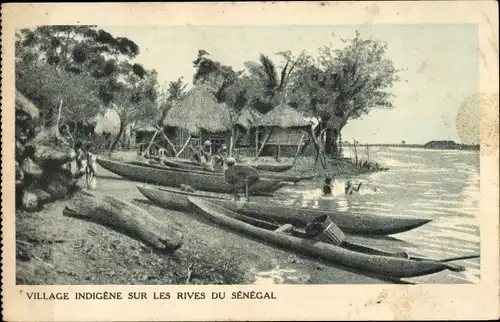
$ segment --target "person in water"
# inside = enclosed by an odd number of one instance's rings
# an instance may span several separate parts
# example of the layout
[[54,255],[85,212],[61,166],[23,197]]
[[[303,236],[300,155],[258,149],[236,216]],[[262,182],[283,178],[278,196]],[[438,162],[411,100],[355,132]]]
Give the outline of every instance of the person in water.
[[356,193],[360,190],[362,183],[359,183],[357,187],[354,187],[354,186],[350,180],[346,182],[345,191],[345,195],[352,195],[355,191]]
[[332,179],[329,177],[328,176],[325,180],[323,188],[323,195],[326,196],[332,196]]

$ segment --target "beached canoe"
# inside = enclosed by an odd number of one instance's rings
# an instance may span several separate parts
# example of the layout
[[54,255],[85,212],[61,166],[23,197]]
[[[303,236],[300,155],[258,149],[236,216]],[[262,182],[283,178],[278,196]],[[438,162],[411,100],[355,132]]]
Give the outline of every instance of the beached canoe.
[[[253,167],[260,171],[275,172],[283,172],[293,168],[293,164],[284,164],[262,163],[255,163],[253,162],[245,164],[245,165]],[[168,158],[164,162],[168,165],[174,167],[182,167],[195,170],[199,165],[195,162],[191,160],[187,159],[179,158]]]
[[[135,181],[150,183],[165,186],[178,187],[182,184],[190,186],[196,190],[207,191],[221,193],[233,193],[233,186],[226,182],[224,177],[217,175],[206,173],[192,173],[185,171],[178,171],[166,168],[161,169],[150,167],[135,165],[129,163],[98,158],[97,161],[102,167],[122,177]],[[277,190],[283,186],[283,182],[263,178],[258,180],[259,181],[248,188],[251,195],[267,195]]]
[[283,164],[253,163],[249,163],[246,165],[254,167],[258,170],[264,171],[279,172],[283,172],[288,170],[294,167],[292,164]]
[[357,247],[351,243],[347,247],[337,246],[331,244],[294,236],[275,231],[279,226],[269,227],[270,222],[265,229],[251,217],[247,217],[253,224],[243,221],[240,215],[227,209],[212,201],[195,197],[188,197],[189,202],[200,211],[195,212],[224,227],[281,247],[302,253],[308,256],[355,269],[359,271],[392,278],[407,278],[433,274],[444,270],[463,271],[463,267],[441,261],[419,258],[403,257],[403,254],[394,254],[363,246]]
[[[153,167],[162,169],[163,168],[173,168],[180,171],[198,172],[216,174],[223,176],[224,174],[221,169],[216,169],[216,172],[205,171],[200,165],[174,161],[175,160],[164,160],[164,162],[168,167],[163,166],[157,163],[152,163],[145,161],[134,160],[129,162],[132,164]],[[308,180],[312,179],[315,176],[303,176],[291,174],[267,172],[265,171],[259,171],[260,177],[279,181],[297,183],[301,181]]]
[[285,224],[288,223],[298,227],[302,227],[318,216],[326,214],[334,221],[336,225],[346,233],[358,235],[387,235],[399,233],[416,228],[431,221],[427,219],[414,218],[403,216],[389,216],[333,211],[327,211],[316,209],[301,207],[289,207],[281,205],[271,201],[266,201],[265,203],[253,202],[236,202],[226,197],[210,195],[200,192],[195,193],[182,191],[178,189],[158,188],[142,186],[138,186],[139,191],[152,202],[165,208],[183,211],[190,211],[190,205],[187,199],[189,197],[196,197],[216,200],[218,204],[227,209],[252,217]]

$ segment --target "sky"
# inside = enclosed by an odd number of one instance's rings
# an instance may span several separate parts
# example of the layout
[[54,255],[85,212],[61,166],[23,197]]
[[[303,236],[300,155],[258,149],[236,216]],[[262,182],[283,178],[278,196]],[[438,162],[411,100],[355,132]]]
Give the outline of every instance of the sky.
[[[462,103],[479,91],[478,29],[476,25],[375,25],[283,26],[209,26],[114,27],[100,26],[116,37],[127,37],[138,44],[140,52],[135,61],[158,72],[160,84],[165,85],[181,76],[191,85],[194,72],[193,63],[200,48],[206,50],[212,58],[237,70],[244,69],[244,61],[257,61],[261,53],[268,55],[277,63],[281,60],[275,53],[288,50],[297,55],[303,50],[316,57],[319,48],[330,44],[339,48],[343,46],[341,38],[352,38],[358,29],[363,37],[371,37],[387,42],[388,46],[387,54],[397,69],[404,69],[399,73],[401,80],[392,89],[395,108],[390,110],[373,109],[370,113],[359,119],[349,121],[342,131],[343,139],[351,141],[355,139],[362,143],[393,143],[422,144],[432,140],[449,140],[470,144],[479,142],[479,131],[457,131],[456,119]],[[479,114],[472,112],[471,122],[465,125],[474,128],[480,120],[473,118]]]

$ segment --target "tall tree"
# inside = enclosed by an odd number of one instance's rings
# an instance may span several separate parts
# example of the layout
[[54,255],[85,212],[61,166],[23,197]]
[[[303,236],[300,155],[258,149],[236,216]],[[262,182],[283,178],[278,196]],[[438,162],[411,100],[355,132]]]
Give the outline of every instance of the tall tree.
[[131,59],[135,57],[139,54],[139,46],[128,38],[120,37],[114,37],[107,32],[94,26],[61,26],[41,26],[34,29],[22,29],[19,31],[16,43],[16,50],[19,50],[19,59],[29,60],[34,64],[43,61],[53,66],[59,70],[65,69],[76,74],[83,73],[93,74],[95,76],[101,76],[100,73],[105,73],[104,68],[106,64],[121,57]]
[[399,80],[396,69],[391,59],[387,57],[387,44],[379,40],[361,38],[360,32],[356,32],[355,38],[344,40],[345,47],[340,49],[329,46],[320,49],[320,55],[317,61],[309,59],[301,65],[292,82],[291,89],[294,105],[304,108],[312,115],[321,119],[316,135],[323,129],[326,135],[325,149],[328,155],[339,156],[338,138],[342,129],[350,119],[354,119],[369,113],[374,108],[393,108],[392,100],[393,94],[389,91],[395,82]]
[[[91,103],[95,106],[95,97],[102,102],[103,107],[108,107],[112,105],[117,109],[121,120],[120,132],[112,147],[114,149],[127,124],[133,119],[151,117],[157,107],[155,103],[158,87],[156,71],[145,70],[143,66],[132,61],[139,53],[139,46],[128,38],[113,36],[107,32],[94,26],[43,26],[33,29],[23,29],[17,34],[16,45],[16,63],[19,63],[20,74],[26,74],[26,70],[41,68],[42,76],[46,71],[47,78],[41,77],[41,82],[49,81],[48,86],[42,86],[43,90],[33,93],[29,90],[26,96],[37,96],[48,103],[53,104],[54,100],[58,101],[64,95],[69,104],[64,104],[69,115],[78,116],[78,111],[86,110]],[[20,87],[30,88],[29,76],[20,79]],[[74,104],[75,100],[79,102],[86,96],[92,102],[87,104]],[[80,117],[88,119],[90,113],[83,113]]]
[[297,58],[292,57],[291,52],[279,52],[278,55],[284,58],[284,65],[279,73],[274,62],[268,56],[261,54],[259,59],[259,63],[251,61],[245,62],[245,66],[248,72],[251,83],[249,95],[253,106],[261,112],[266,113],[278,105],[287,101],[286,90],[289,80],[297,65],[302,58],[302,55]]
[[163,122],[168,112],[173,105],[185,92],[187,85],[184,81],[183,76],[174,81],[170,81],[167,88],[160,93],[160,109],[161,113],[157,120],[157,124],[160,128],[163,126]]
[[235,127],[238,119],[247,103],[247,93],[249,85],[249,77],[242,77],[244,71],[234,71],[232,67],[220,63],[209,58],[209,53],[204,50],[199,50],[197,59],[193,63],[196,70],[193,80],[193,84],[207,84],[211,86],[214,95],[217,101],[226,105],[229,110],[231,126],[230,154],[233,153],[235,138]]
[[127,62],[121,62],[116,72],[120,74],[121,78],[119,82],[107,84],[114,87],[104,89],[106,95],[110,96],[110,92],[113,98],[109,101],[114,103],[114,107],[117,111],[120,118],[120,127],[119,132],[111,147],[111,152],[115,149],[125,129],[129,123],[135,120],[148,120],[152,121],[157,117],[160,106],[157,102],[158,89],[157,72],[154,70],[150,71],[144,70],[142,66],[135,64],[133,65]]

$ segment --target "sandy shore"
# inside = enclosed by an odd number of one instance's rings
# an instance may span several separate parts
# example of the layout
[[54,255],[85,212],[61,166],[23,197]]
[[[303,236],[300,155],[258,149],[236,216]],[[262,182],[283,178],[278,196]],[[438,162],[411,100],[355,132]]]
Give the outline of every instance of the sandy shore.
[[164,209],[152,205],[136,188],[137,183],[125,180],[99,167],[96,190],[134,203],[147,211],[158,219],[183,231],[185,238],[184,245],[174,255],[158,255],[137,241],[102,226],[61,215],[66,202],[58,202],[47,205],[43,211],[36,213],[18,212],[16,216],[16,234],[18,251],[16,273],[17,284],[242,284],[265,283],[328,284],[363,284],[388,282],[359,274],[276,248],[199,220],[196,216]]

